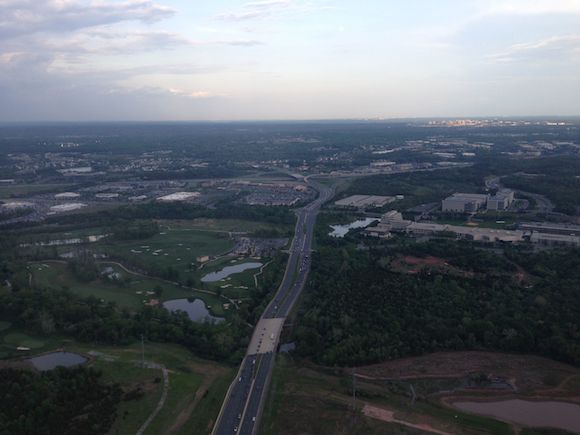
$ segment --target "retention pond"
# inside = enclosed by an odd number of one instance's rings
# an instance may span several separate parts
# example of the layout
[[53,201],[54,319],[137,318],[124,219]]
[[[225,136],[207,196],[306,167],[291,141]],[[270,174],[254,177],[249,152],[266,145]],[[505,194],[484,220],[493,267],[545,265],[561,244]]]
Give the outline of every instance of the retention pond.
[[342,238],[352,229],[365,228],[374,222],[380,220],[376,218],[366,218],[364,219],[357,220],[349,224],[339,225],[331,225],[332,230],[328,235],[332,237]]
[[60,366],[65,367],[71,367],[83,364],[87,361],[87,358],[75,353],[63,351],[55,352],[34,357],[28,359],[37,370],[44,371],[48,371]]
[[224,318],[213,316],[210,313],[204,302],[200,299],[176,299],[167,301],[163,303],[163,307],[172,312],[181,311],[185,312],[192,321],[198,322],[202,322],[206,321],[216,323],[224,322]]
[[207,274],[201,278],[201,282],[216,282],[228,277],[229,276],[234,274],[243,272],[246,270],[260,268],[263,264],[259,262],[247,262],[225,267],[218,271]]
[[524,426],[540,428],[551,428],[560,429],[576,433],[580,433],[580,405],[565,402],[551,401],[531,401],[516,399],[492,402],[454,402],[453,406],[463,411],[475,414],[498,418],[498,419],[523,425]]

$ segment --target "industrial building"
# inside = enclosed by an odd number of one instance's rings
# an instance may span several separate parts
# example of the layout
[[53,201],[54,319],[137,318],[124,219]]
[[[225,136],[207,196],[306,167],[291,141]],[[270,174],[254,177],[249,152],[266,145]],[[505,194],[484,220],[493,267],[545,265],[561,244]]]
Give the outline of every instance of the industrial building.
[[345,208],[370,208],[372,207],[377,208],[382,207],[386,205],[395,201],[395,198],[391,196],[363,195],[353,195],[346,198],[339,200],[335,202],[335,206]]
[[80,197],[80,195],[79,193],[71,192],[64,192],[62,193],[58,193],[54,195],[55,199],[75,199]]
[[454,234],[457,238],[475,241],[488,242],[497,242],[512,243],[524,241],[524,232],[517,230],[504,230],[461,226],[432,223],[415,222],[403,219],[401,213],[394,211],[384,214],[380,222],[377,226],[364,230],[368,236],[383,238],[387,238],[391,237],[391,232],[396,232],[417,236],[426,236],[444,233],[449,233]]
[[518,230],[507,230],[440,224],[428,222],[416,222],[405,220],[399,211],[390,211],[383,215],[378,226],[366,228],[364,232],[367,236],[385,239],[392,237],[393,233],[402,233],[414,236],[430,236],[445,233],[454,235],[459,239],[486,242],[518,243],[528,241],[535,244],[553,247],[580,247],[580,225],[553,224],[549,223],[533,223],[521,224]]
[[178,202],[190,200],[198,198],[201,194],[198,192],[178,192],[170,194],[157,198],[158,201],[167,202]]

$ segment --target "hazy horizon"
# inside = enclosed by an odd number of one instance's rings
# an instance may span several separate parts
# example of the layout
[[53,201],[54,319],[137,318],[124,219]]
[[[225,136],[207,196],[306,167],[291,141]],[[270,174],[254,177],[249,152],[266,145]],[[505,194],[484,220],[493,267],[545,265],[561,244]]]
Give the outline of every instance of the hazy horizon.
[[580,2],[569,0],[458,0],[391,2],[368,0],[363,7],[344,0],[264,0],[244,1],[222,0],[200,4],[179,0],[0,0],[0,122],[34,122],[329,121],[333,120],[463,118],[556,118],[580,116],[580,9]]

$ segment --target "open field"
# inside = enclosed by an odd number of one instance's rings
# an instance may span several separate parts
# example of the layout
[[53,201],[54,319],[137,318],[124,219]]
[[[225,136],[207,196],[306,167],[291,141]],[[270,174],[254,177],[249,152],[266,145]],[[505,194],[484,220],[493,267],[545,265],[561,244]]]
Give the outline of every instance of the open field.
[[[383,434],[387,433],[416,434],[441,433],[456,434],[513,434],[508,424],[487,418],[464,414],[433,401],[419,401],[412,405],[406,391],[394,392],[387,388],[357,379],[357,389],[356,412],[352,407],[352,384],[349,375],[331,374],[320,369],[302,367],[292,362],[288,357],[280,356],[274,374],[271,393],[264,413],[263,433],[268,435],[281,434]],[[375,413],[362,412],[368,404]],[[376,418],[377,414],[391,417],[386,422],[384,418]]]

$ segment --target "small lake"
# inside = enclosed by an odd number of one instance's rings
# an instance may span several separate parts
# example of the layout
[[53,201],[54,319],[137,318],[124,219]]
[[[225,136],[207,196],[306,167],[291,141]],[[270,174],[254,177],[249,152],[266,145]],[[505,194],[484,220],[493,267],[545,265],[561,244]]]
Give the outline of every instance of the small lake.
[[34,357],[28,359],[37,370],[44,371],[48,371],[60,366],[65,367],[71,367],[83,364],[87,361],[87,358],[75,353],[63,351],[60,351]]
[[364,219],[357,220],[349,224],[339,225],[330,225],[333,231],[329,232],[328,235],[332,237],[343,238],[351,229],[364,228],[375,222],[380,220],[377,218],[366,218]]
[[540,428],[555,428],[575,432],[580,432],[580,405],[570,403],[553,401],[530,401],[515,399],[495,402],[454,402],[452,405],[463,411],[476,414],[493,417],[506,421],[517,423],[526,426]]
[[218,271],[207,274],[201,278],[201,282],[216,282],[228,277],[228,276],[248,270],[253,269],[260,268],[263,264],[259,262],[249,262],[225,267]]
[[185,299],[176,299],[167,301],[162,304],[164,308],[172,312],[181,311],[185,312],[192,321],[199,322],[207,321],[217,323],[223,322],[224,318],[212,316],[206,306],[203,300],[199,299]]

